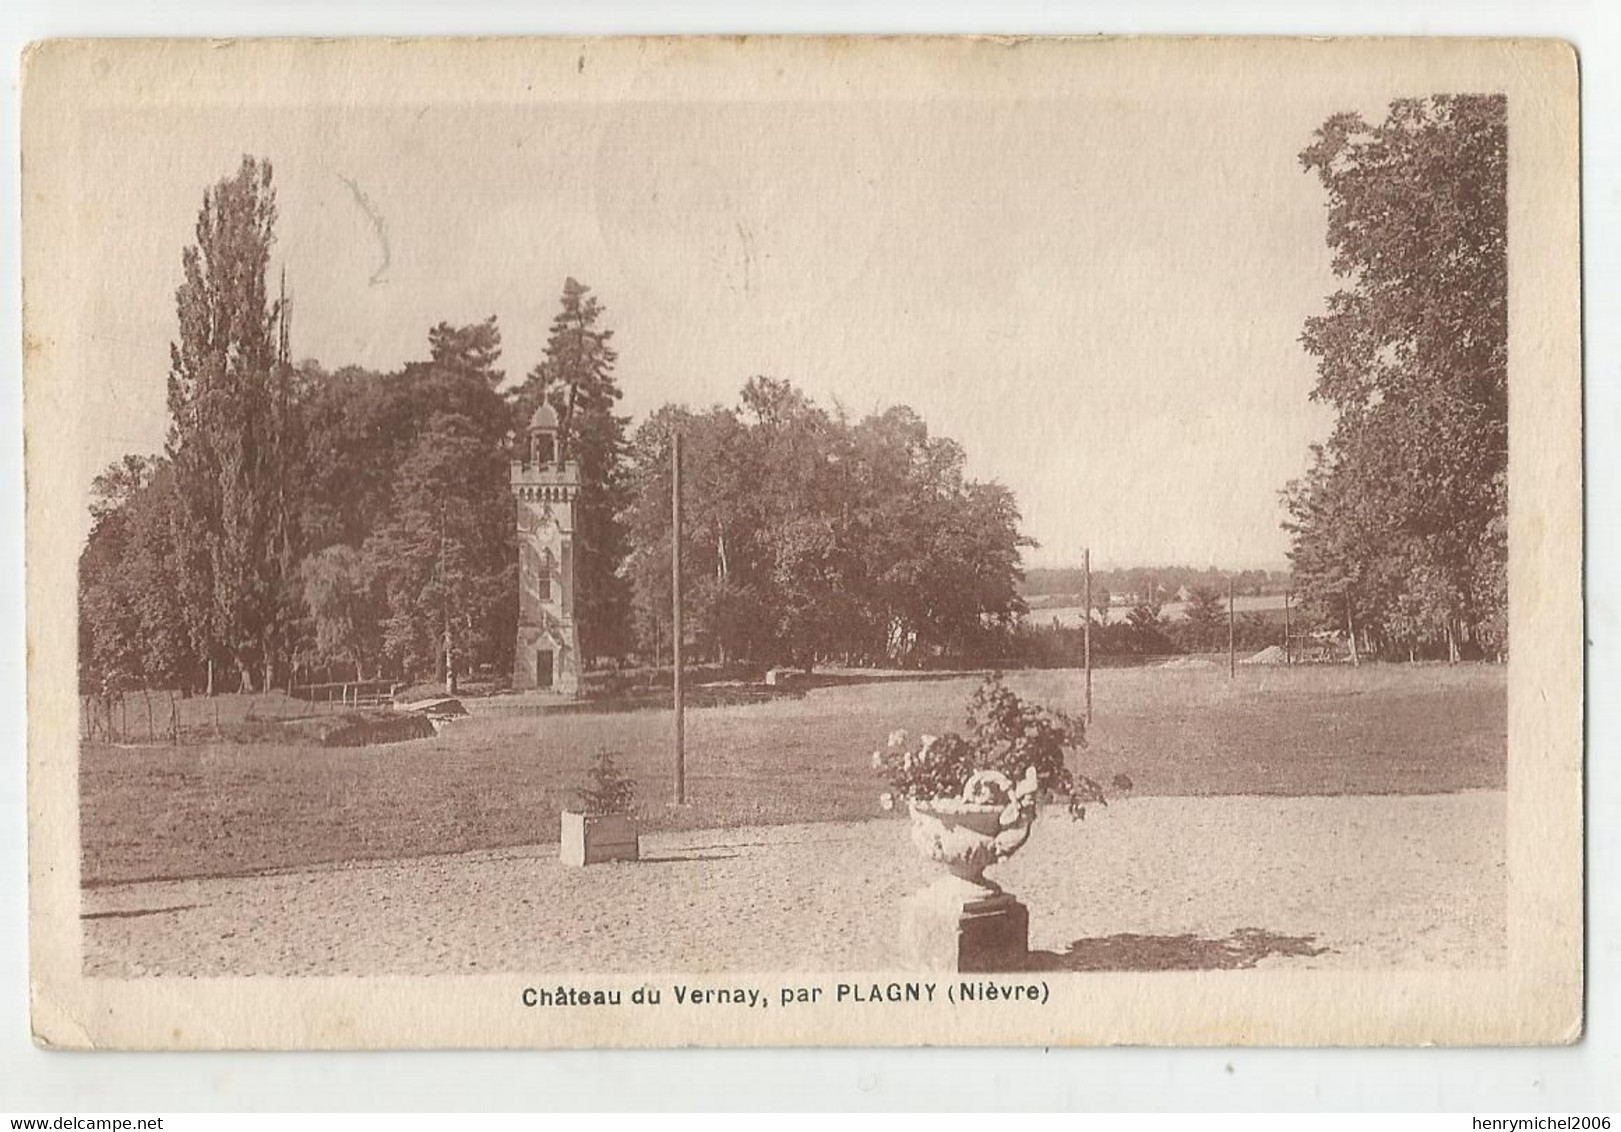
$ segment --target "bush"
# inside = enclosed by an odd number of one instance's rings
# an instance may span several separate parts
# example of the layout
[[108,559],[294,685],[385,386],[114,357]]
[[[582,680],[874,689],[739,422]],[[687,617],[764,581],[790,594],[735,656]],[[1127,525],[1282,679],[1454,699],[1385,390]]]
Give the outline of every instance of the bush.
[[637,788],[635,781],[620,771],[611,753],[605,750],[599,750],[593,762],[586,785],[576,790],[575,795],[583,813],[588,816],[629,815],[634,813]]
[[383,713],[350,715],[330,722],[321,732],[321,744],[325,747],[354,747],[397,742],[428,737],[434,735],[434,729],[427,717],[416,713]]

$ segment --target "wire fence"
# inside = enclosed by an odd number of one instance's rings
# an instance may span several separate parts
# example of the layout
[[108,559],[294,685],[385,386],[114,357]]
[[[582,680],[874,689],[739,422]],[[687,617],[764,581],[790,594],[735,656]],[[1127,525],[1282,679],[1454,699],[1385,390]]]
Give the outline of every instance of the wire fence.
[[393,692],[402,686],[395,682],[353,682],[296,687],[293,696],[283,692],[253,694],[185,695],[175,690],[155,688],[110,689],[80,694],[79,731],[81,741],[123,746],[159,744],[175,745],[226,735],[242,735],[309,717],[338,715],[361,708],[389,705]]

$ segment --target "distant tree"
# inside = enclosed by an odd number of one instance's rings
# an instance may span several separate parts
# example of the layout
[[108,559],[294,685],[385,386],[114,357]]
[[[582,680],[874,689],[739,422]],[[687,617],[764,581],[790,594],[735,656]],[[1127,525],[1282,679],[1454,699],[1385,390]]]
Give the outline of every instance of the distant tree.
[[415,435],[415,408],[409,395],[410,383],[400,374],[386,375],[349,366],[329,374],[314,362],[304,362],[297,371],[302,424],[305,435],[300,520],[307,554],[338,544],[361,545],[378,520],[387,514],[392,496],[394,472]]
[[172,537],[176,501],[171,467],[163,460],[128,455],[95,479],[92,489],[93,526],[79,563],[80,681],[88,688],[150,687],[188,683],[193,669],[184,619],[173,584],[177,557]]
[[840,542],[843,502],[838,500],[833,419],[789,383],[758,375],[747,382],[742,392],[743,419],[747,422],[757,477],[755,487],[760,517],[757,538],[762,555],[762,568],[775,658],[807,666],[819,656],[831,655],[849,640],[855,566],[848,543]]
[[381,647],[380,608],[373,591],[371,572],[364,556],[353,547],[338,543],[304,559],[301,565],[302,595],[313,621],[317,659],[325,663],[343,662],[353,666],[356,680],[363,679],[369,661],[374,661]]
[[112,463],[92,480],[90,510],[92,518],[92,530],[127,526],[129,518],[126,510],[152,480],[158,461],[147,457],[130,454]]
[[1138,630],[1154,628],[1160,624],[1162,607],[1157,601],[1141,601],[1128,611],[1127,620],[1130,625]]
[[1385,532],[1378,506],[1356,492],[1352,476],[1339,474],[1332,454],[1323,446],[1313,446],[1313,463],[1304,479],[1290,483],[1284,497],[1291,518],[1283,525],[1293,538],[1291,556],[1301,601],[1318,625],[1345,632],[1355,655],[1355,643],[1359,630],[1376,615],[1380,599],[1373,582]]
[[1191,592],[1186,611],[1186,620],[1191,642],[1200,647],[1207,647],[1225,639],[1227,612],[1224,597],[1208,586],[1196,586]]
[[81,683],[89,690],[128,682],[142,670],[139,611],[128,583],[127,567],[137,535],[134,501],[146,487],[152,474],[152,461],[128,455],[99,474],[92,483],[92,530],[80,558],[78,581],[79,638]]
[[1094,581],[1092,588],[1092,594],[1093,610],[1097,621],[1104,624],[1108,623],[1112,597],[1110,590]]
[[575,572],[577,591],[575,610],[582,652],[587,658],[619,654],[628,647],[629,594],[621,570],[629,549],[621,516],[630,503],[626,463],[629,449],[626,434],[629,418],[614,411],[622,396],[615,373],[617,354],[611,344],[613,332],[599,325],[604,309],[591,290],[571,277],[565,280],[559,311],[552,322],[544,356],[513,396],[513,428],[520,437],[539,402],[548,401],[559,415],[562,456],[580,463],[582,485],[576,513]]
[[1008,638],[1025,605],[1019,590],[1022,536],[1017,502],[1003,485],[966,480],[961,446],[933,435],[913,411],[899,406],[854,422],[823,410],[786,382],[756,376],[744,387],[740,410],[714,409],[699,413],[669,405],[653,414],[635,434],[632,464],[633,502],[628,515],[636,549],[628,564],[643,647],[652,652],[669,634],[669,436],[678,428],[684,437],[686,607],[691,631],[712,655],[804,664],[827,658],[906,662],[929,656],[983,654]]
[[700,413],[666,405],[649,416],[637,430],[632,441],[630,463],[631,503],[626,513],[632,551],[627,561],[637,636],[648,654],[667,651],[671,631],[670,438],[679,429],[683,439],[684,570],[688,581],[685,608],[687,630],[708,654],[721,661],[768,652],[771,637],[764,593],[754,454],[745,427],[733,411],[718,408]]
[[453,692],[458,677],[479,661],[510,654],[516,572],[511,506],[505,481],[505,454],[466,417],[441,412],[431,419],[398,471],[392,515],[365,543],[366,571],[377,580],[388,611],[382,625],[382,651],[408,674],[436,673]]
[[493,318],[467,327],[437,326],[430,331],[430,360],[408,364],[399,376],[384,381],[385,394],[363,415],[384,430],[374,438],[390,451],[386,518],[374,522],[363,548],[366,576],[372,578],[385,607],[380,650],[390,663],[410,674],[434,673],[450,684],[478,663],[509,664],[515,637],[517,546],[507,460],[508,408],[497,390],[500,335]]

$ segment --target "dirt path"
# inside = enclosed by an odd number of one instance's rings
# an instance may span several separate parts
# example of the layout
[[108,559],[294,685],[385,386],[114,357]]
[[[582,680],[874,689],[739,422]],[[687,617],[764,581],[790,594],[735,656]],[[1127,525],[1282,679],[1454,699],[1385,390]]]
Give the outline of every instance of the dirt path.
[[[85,968],[89,975],[361,975],[493,972],[873,970],[891,966],[899,901],[937,874],[913,849],[900,820],[663,833],[643,837],[644,863],[572,869],[558,863],[556,845],[321,868],[247,878],[128,883],[87,890],[84,907]],[[1028,847],[991,874],[1029,906],[1031,944],[1043,964],[1080,970],[1493,965],[1505,959],[1504,794],[1484,791],[1448,795],[1315,798],[1144,798],[1119,801],[1073,824],[1056,812],[1044,816]]]

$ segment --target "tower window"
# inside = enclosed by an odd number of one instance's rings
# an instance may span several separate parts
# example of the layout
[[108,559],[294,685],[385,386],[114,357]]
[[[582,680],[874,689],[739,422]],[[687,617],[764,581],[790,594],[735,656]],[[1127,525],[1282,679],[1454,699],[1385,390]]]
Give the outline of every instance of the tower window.
[[550,547],[542,550],[538,558],[536,576],[536,590],[539,601],[552,601],[552,582],[556,569],[556,559]]
[[555,462],[556,437],[552,434],[547,432],[539,432],[533,436],[533,459],[536,464],[542,467],[549,466]]

